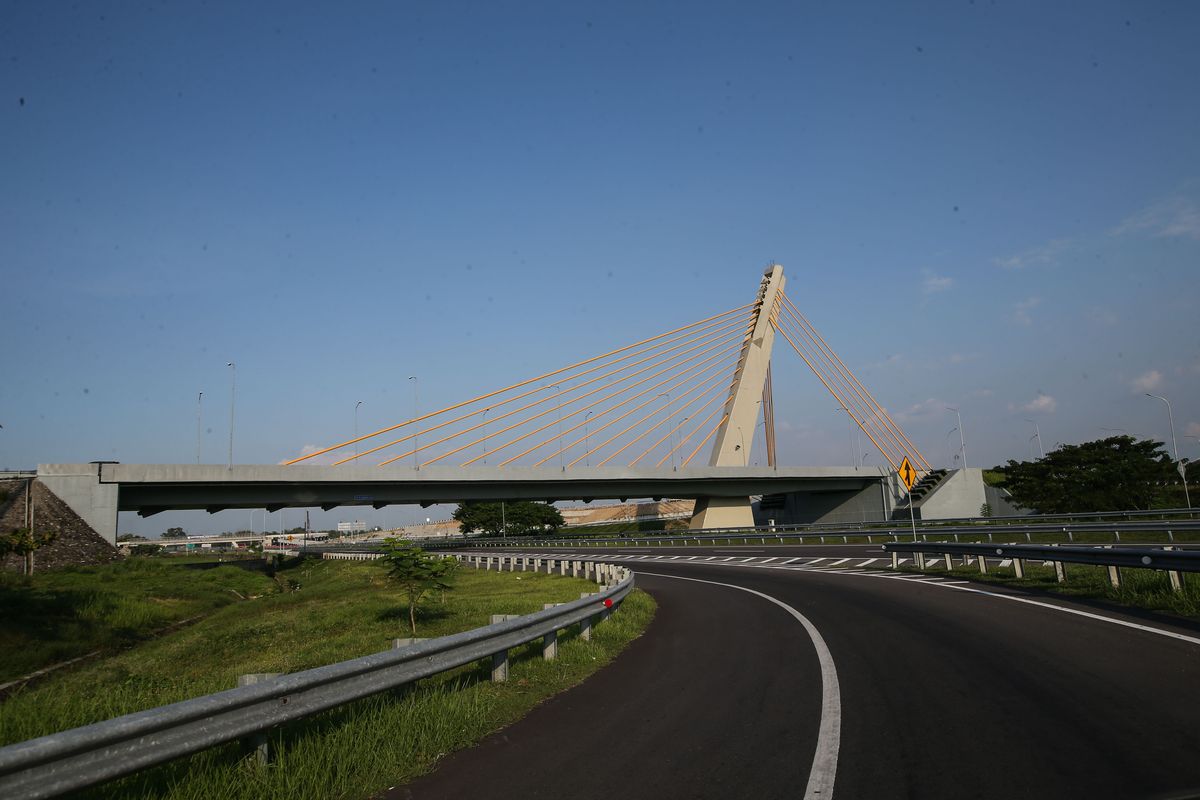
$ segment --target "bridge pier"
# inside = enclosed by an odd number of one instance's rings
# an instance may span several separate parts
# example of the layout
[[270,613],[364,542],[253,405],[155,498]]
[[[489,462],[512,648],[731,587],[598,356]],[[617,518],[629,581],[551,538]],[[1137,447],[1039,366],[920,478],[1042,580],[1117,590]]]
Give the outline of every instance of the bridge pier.
[[727,497],[713,497],[698,499],[690,523],[690,529],[732,528],[739,527],[753,528],[754,522],[749,498]]

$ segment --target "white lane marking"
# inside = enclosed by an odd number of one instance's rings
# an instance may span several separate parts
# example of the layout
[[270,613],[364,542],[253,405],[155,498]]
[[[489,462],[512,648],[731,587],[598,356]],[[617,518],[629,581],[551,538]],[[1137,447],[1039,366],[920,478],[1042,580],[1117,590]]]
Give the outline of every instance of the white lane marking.
[[767,558],[761,561],[760,563],[765,564],[778,560],[778,557],[770,557],[772,558]]
[[712,552],[723,553],[762,553],[766,551],[761,549],[753,550],[744,548],[730,549],[714,548]]
[[821,561],[828,560],[828,557],[821,557],[812,559],[807,563],[815,564]]
[[883,560],[879,558],[869,558],[871,559],[866,559],[861,562],[858,566],[860,567],[864,567],[874,562]]
[[810,637],[817,655],[821,671],[822,695],[822,707],[816,748],[804,796],[805,800],[817,800],[823,798],[832,798],[837,766],[841,724],[840,686],[836,669],[831,652],[817,628],[802,614],[791,606],[767,594],[738,585],[678,576],[638,571],[646,575],[703,583],[748,592],[779,606],[790,614],[803,626]]
[[[818,568],[809,568],[804,565],[783,566],[791,561],[769,566],[760,564],[746,566],[767,569],[781,569],[825,574],[856,575],[879,579],[918,582],[999,599],[1023,603],[1133,629],[1174,639],[1200,646],[1200,638],[1194,637],[1123,620],[1012,595],[1000,594],[975,588],[963,588],[971,585],[970,581],[946,580],[935,575],[932,580],[922,574],[899,574],[883,571],[834,570]],[[902,565],[910,559],[900,559]],[[692,560],[699,557],[688,557]],[[679,578],[689,580],[699,580],[695,579]]]
[[1010,601],[1022,603],[1074,615],[1167,637],[1193,644],[1200,645],[1200,638],[1189,636],[1171,631],[1151,627],[1128,621],[1070,608],[1017,596],[996,593],[974,588],[964,588],[956,582],[944,582],[943,585],[958,591],[973,593]]
[[848,558],[844,558],[834,561],[826,566],[831,566],[831,567],[846,563],[851,559]]
[[725,562],[733,561],[735,557],[731,556],[730,556],[723,559],[721,560]]
[[800,561],[802,557],[795,557],[782,562],[781,561],[781,566],[784,565],[791,564],[797,561]]

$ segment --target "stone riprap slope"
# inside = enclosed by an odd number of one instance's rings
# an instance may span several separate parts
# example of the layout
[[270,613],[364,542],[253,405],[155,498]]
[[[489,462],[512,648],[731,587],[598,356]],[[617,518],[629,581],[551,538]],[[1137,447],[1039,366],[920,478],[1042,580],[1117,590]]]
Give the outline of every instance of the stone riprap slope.
[[[35,571],[75,565],[91,565],[111,562],[120,558],[118,551],[96,532],[61,500],[38,481],[33,480],[30,499],[35,509],[35,526],[40,530],[48,528],[58,532],[57,539],[34,553]],[[8,498],[0,503],[0,533],[8,533],[26,525],[27,504],[26,493],[31,486],[28,479],[0,481],[0,492],[8,492]],[[21,571],[23,559],[15,555],[8,555],[0,565],[5,571]]]

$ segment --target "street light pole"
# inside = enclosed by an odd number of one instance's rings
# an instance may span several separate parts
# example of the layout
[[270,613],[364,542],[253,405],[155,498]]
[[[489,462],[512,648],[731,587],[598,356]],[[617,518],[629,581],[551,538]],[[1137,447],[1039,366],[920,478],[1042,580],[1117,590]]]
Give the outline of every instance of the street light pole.
[[413,382],[413,393],[414,447],[413,455],[414,463],[414,470],[419,471],[419,460],[418,456],[420,448],[419,443],[419,436],[416,432],[417,423],[415,421],[419,414],[418,376],[412,375],[407,378]]
[[[361,400],[356,402],[354,410],[354,436],[355,440],[358,439],[358,409],[364,403]],[[355,441],[355,460],[359,455],[359,443]]]
[[1040,434],[1040,428],[1038,423],[1035,420],[1029,419],[1024,420],[1030,423],[1035,427],[1035,434],[1034,438],[1036,438],[1041,458],[1045,457],[1044,448]]
[[230,416],[229,442],[228,465],[228,469],[232,470],[233,458],[234,426],[235,414],[236,378],[236,363],[231,361],[226,365],[231,368],[231,393]]
[[1187,482],[1186,477],[1186,467],[1180,465],[1173,421],[1173,414],[1170,402],[1165,397],[1156,395],[1150,393],[1146,393],[1147,396],[1163,401],[1167,406],[1172,443],[1173,457],[1182,478],[1185,494],[1185,501],[1189,509],[1191,508]]
[[590,448],[588,440],[588,419],[595,411],[588,411],[584,418],[585,438],[585,466],[590,466]]
[[560,459],[560,470],[565,472],[564,457],[562,442],[562,418],[561,405],[562,389],[561,384],[553,384],[550,388],[557,388],[556,402],[557,410],[558,452]]
[[960,435],[960,444],[961,468],[965,470],[967,468],[967,464],[965,456],[965,438],[964,436],[961,415],[958,408],[948,407],[944,407],[949,411],[953,411],[956,415],[958,423],[958,431]]
[[[949,446],[949,440],[951,435],[959,429],[956,427],[948,431],[944,438],[944,442],[943,446]],[[951,465],[953,462],[953,457],[951,460]]]
[[486,465],[487,444],[486,442],[487,438],[486,427],[486,415],[491,410],[491,406],[483,410],[482,415],[482,424],[483,436],[481,440],[481,444],[483,452],[483,464]]
[[198,393],[197,410],[197,425],[196,429],[197,433],[196,463],[198,466],[201,462],[202,432],[202,406],[203,390]]

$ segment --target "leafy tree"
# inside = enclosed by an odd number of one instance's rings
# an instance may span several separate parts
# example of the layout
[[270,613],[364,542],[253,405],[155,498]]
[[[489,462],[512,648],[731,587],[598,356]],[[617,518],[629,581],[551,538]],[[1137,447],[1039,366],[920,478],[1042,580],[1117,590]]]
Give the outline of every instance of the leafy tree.
[[395,538],[389,538],[384,541],[383,558],[389,567],[388,576],[407,597],[411,635],[416,636],[416,609],[423,598],[429,593],[436,590],[444,592],[452,587],[450,582],[458,563],[452,558],[441,559],[417,547],[409,546]]
[[509,502],[467,502],[459,505],[452,516],[459,523],[460,531],[466,534],[481,530],[485,535],[496,536],[505,535],[518,536],[557,531],[565,522],[559,510],[551,504],[531,501],[514,501]]
[[184,529],[180,527],[170,527],[161,536],[161,538],[168,539],[186,538],[187,535]]
[[34,531],[29,528],[19,528],[9,533],[0,535],[0,561],[10,553],[23,557],[25,564],[25,574],[32,574],[33,568],[33,553],[38,549],[55,540],[59,532],[43,528]]
[[1001,470],[1005,477],[1004,485],[1017,505],[1049,514],[1133,510],[1144,510],[1169,501],[1180,478],[1162,443],[1122,435],[1076,445],[1063,445],[1039,460],[1028,462],[1009,461]]

